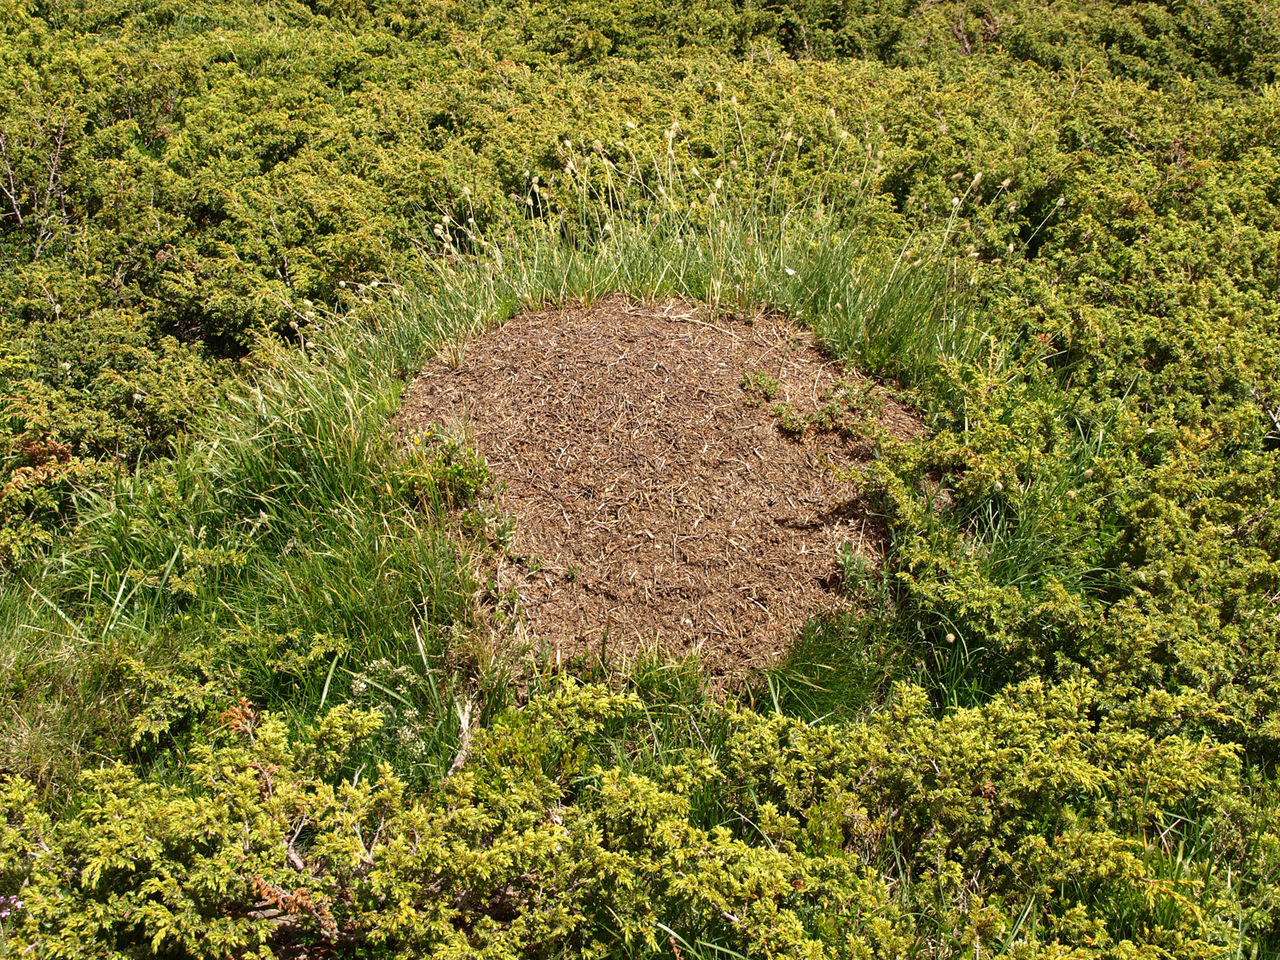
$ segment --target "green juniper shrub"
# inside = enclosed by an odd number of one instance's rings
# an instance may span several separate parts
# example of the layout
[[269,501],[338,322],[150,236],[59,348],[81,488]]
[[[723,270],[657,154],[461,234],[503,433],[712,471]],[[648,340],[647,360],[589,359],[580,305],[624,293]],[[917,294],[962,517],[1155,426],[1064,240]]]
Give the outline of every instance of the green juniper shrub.
[[[1251,2],[779,4],[160,3],[0,4],[0,705],[5,824],[0,834],[0,952],[55,956],[464,955],[1227,958],[1280,953],[1280,843],[1275,760],[1280,739],[1280,457],[1273,442],[1280,366],[1280,103],[1275,6]],[[615,292],[700,299],[720,311],[782,310],[813,328],[830,350],[918,407],[930,430],[912,441],[877,434],[870,468],[850,479],[890,532],[878,566],[843,558],[852,611],[818,619],[746,696],[714,701],[694,666],[545,664],[506,647],[520,599],[483,586],[476,558],[510,541],[483,463],[461,443],[399,450],[388,429],[403,383],[425,359],[519,309]],[[794,431],[861,423],[858,395]]]
[[[1253,910],[1226,862],[1187,859],[1231,838],[1219,801],[1233,793],[1241,770],[1233,751],[1176,735],[1151,738],[1113,721],[1089,719],[1096,688],[1026,684],[982,707],[934,720],[920,692],[902,687],[872,721],[819,725],[720,707],[722,737],[659,756],[645,702],[634,692],[566,681],[554,685],[478,734],[468,763],[430,794],[412,795],[387,764],[350,770],[346,757],[381,724],[380,714],[338,707],[291,739],[282,721],[241,704],[223,712],[223,732],[194,749],[187,783],[162,786],[115,767],[84,775],[80,810],[55,822],[41,813],[21,780],[7,785],[6,884],[21,887],[25,904],[8,935],[48,956],[233,956],[262,945],[372,950],[388,956],[454,955],[461,950],[510,957],[541,949],[587,955],[659,955],[670,949],[670,936],[754,956],[928,956],[943,938],[963,952],[981,944],[1019,946],[1018,956],[1059,956],[1055,944],[1092,940],[1096,956],[1217,956]],[[705,790],[719,795],[718,823],[700,825],[691,802]],[[623,765],[612,759],[613,744],[624,737],[642,747]]]

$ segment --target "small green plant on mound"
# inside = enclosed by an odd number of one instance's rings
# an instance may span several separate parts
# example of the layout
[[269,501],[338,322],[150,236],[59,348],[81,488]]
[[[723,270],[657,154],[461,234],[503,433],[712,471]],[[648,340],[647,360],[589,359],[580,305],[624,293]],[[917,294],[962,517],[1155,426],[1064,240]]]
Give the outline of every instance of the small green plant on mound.
[[771,401],[775,399],[780,388],[777,378],[761,370],[750,370],[743,373],[742,388],[747,395],[757,401]]
[[798,439],[803,437],[813,425],[812,417],[799,412],[791,404],[785,403],[774,404],[771,411],[776,419],[779,427],[782,431],[790,436]]
[[872,577],[872,568],[867,556],[852,543],[842,543],[837,551],[837,558],[845,588],[852,592],[856,592],[864,588]]
[[869,380],[857,380],[850,382],[841,382],[828,394],[822,397],[820,406],[811,413],[802,413],[788,402],[775,403],[771,409],[781,430],[794,437],[803,437],[811,432],[836,433],[855,440],[873,437],[881,432],[878,421],[884,406],[883,388]]
[[432,431],[423,436],[415,436],[405,451],[390,480],[393,496],[417,503],[421,509],[442,513],[472,509],[492,493],[493,480],[486,463],[463,439],[443,435],[438,431]]

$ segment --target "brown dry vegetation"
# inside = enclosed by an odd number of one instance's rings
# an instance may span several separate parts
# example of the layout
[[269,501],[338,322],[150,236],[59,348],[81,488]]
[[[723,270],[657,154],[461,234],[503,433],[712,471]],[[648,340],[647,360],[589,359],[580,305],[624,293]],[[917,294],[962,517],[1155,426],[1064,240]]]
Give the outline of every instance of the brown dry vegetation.
[[487,461],[502,486],[497,507],[515,519],[515,534],[496,571],[499,587],[516,591],[529,628],[558,652],[576,653],[587,647],[625,655],[655,641],[672,653],[699,647],[705,663],[720,677],[769,664],[784,651],[806,619],[840,604],[837,552],[844,543],[874,561],[885,531],[851,479],[872,452],[857,424],[908,436],[923,430],[918,418],[888,397],[887,390],[826,356],[812,335],[771,314],[747,319],[719,316],[680,300],[647,305],[612,297],[595,305],[521,315],[426,368],[406,398],[399,426],[407,435],[438,427],[461,433]]

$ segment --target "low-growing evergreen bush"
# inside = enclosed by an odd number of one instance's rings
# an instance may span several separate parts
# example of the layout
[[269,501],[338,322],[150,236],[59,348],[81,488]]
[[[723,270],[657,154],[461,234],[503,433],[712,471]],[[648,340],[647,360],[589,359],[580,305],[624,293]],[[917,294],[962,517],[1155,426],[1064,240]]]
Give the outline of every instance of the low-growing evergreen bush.
[[[715,3],[0,3],[0,697],[4,824],[0,837],[0,956],[715,956],[1263,958],[1280,952],[1280,619],[1280,423],[1280,182],[1277,12],[1265,2]],[[690,664],[548,664],[520,645],[518,601],[486,578],[484,559],[510,536],[484,463],[456,437],[389,435],[402,386],[428,356],[521,309],[616,293],[695,298],[724,311],[783,310],[925,414],[930,433],[912,442],[874,435],[876,462],[849,480],[892,531],[881,563],[844,563],[854,609],[812,621],[786,662],[717,701]]]
[[985,950],[1029,957],[1078,955],[1066,945],[1090,943],[1089,956],[1222,956],[1261,915],[1251,882],[1234,872],[1276,852],[1274,832],[1238,837],[1237,829],[1259,830],[1259,810],[1235,806],[1241,766],[1232,750],[1174,733],[1152,737],[1101,714],[1095,688],[1025,683],[981,707],[934,719],[920,690],[899,688],[882,714],[866,722],[822,726],[709,704],[655,725],[654,709],[638,692],[561,680],[477,734],[467,765],[428,793],[411,793],[388,765],[355,765],[354,752],[381,724],[379,714],[339,707],[291,738],[283,721],[242,704],[223,713],[223,732],[194,749],[185,778],[170,785],[145,781],[121,766],[84,774],[76,813],[51,821],[20,780],[6,786],[5,883],[25,901],[7,935],[44,956],[239,956],[258,948],[368,952],[389,956],[659,955],[707,945],[747,956],[932,956]]

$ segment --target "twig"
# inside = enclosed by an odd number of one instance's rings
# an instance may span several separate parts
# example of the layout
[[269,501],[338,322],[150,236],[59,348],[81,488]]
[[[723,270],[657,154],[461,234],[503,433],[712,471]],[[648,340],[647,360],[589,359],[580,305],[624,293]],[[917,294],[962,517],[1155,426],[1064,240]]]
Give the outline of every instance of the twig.
[[463,703],[457,703],[456,707],[461,727],[458,752],[450,766],[447,775],[451,776],[457,773],[464,765],[469,755],[472,746],[473,730],[472,718],[473,704],[469,699]]
[[1255,385],[1250,388],[1253,397],[1262,411],[1270,420],[1275,434],[1280,435],[1280,412],[1269,406],[1266,399]]
[[4,133],[0,130],[0,156],[3,160],[8,181],[8,188],[0,183],[0,190],[8,199],[19,225],[23,225],[23,218],[17,194],[17,187],[15,183],[13,167],[7,151],[7,142]]

